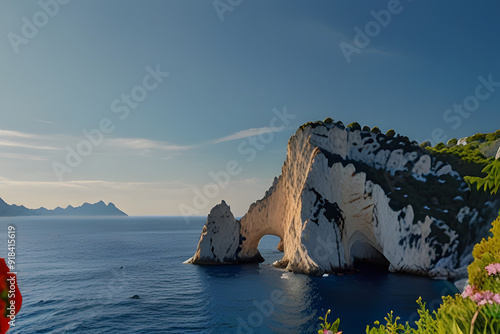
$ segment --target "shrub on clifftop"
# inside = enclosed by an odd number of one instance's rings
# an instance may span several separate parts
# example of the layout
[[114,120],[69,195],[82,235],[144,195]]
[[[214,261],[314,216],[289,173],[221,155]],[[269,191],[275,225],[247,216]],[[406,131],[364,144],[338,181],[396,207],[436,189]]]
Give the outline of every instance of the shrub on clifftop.
[[447,147],[452,147],[457,145],[458,141],[456,138],[451,138],[453,139],[448,140],[447,145]]
[[490,142],[496,140],[500,138],[500,129],[495,132],[493,133],[486,134],[486,138],[485,136],[486,141]]
[[360,124],[356,122],[353,122],[351,123],[345,127],[347,128],[351,128],[353,130],[361,130],[361,126]]
[[435,147],[436,150],[440,150],[446,147],[447,146],[443,143],[442,142],[438,143]]
[[[493,157],[487,158],[481,151],[481,145],[491,145],[491,143],[486,142],[481,144],[477,141],[464,145],[447,146],[441,143],[433,147],[425,143],[420,146],[432,153],[441,160],[447,162],[452,166],[454,170],[458,172],[462,175],[469,175],[478,177],[483,175],[482,170],[488,165],[493,162],[494,158]],[[494,138],[493,134],[486,135]]]
[[480,133],[478,133],[474,135],[467,138],[466,141],[468,143],[475,142],[473,141],[478,141],[482,142],[486,140],[486,134]]
[[420,144],[421,149],[422,148],[431,147],[432,145],[430,141],[426,141]]

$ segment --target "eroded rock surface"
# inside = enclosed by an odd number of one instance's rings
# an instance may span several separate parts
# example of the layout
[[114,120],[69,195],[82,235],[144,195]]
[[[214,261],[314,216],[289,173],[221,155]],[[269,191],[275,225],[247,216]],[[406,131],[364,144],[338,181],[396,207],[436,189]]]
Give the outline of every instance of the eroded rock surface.
[[354,261],[359,260],[388,264],[390,270],[441,277],[460,276],[468,262],[468,256],[474,243],[487,234],[491,222],[498,212],[500,201],[493,197],[480,203],[468,201],[470,192],[461,175],[448,164],[438,160],[425,150],[401,136],[394,137],[346,128],[339,124],[313,124],[301,128],[289,141],[287,155],[280,177],[276,179],[264,198],[252,204],[243,219],[235,220],[225,201],[213,208],[204,227],[196,253],[188,262],[198,264],[238,263],[263,261],[256,246],[264,235],[274,235],[282,238],[277,248],[284,252],[283,259],[276,264],[294,272],[315,275],[352,269]]

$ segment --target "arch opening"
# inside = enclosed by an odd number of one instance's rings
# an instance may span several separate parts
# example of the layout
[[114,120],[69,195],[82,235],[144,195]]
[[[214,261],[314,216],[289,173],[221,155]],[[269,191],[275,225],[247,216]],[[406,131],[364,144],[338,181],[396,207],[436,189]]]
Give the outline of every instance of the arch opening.
[[[260,240],[258,246],[258,250],[261,255],[265,261],[264,263],[273,263],[282,259],[283,254],[281,238],[275,235],[268,234],[270,235],[264,235]],[[281,250],[279,249],[281,245]]]

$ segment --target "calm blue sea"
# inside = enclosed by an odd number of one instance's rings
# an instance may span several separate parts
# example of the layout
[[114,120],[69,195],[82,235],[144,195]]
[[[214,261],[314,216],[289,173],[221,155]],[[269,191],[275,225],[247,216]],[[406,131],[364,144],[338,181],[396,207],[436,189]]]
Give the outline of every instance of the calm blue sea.
[[433,308],[439,305],[441,295],[458,292],[451,283],[414,276],[388,273],[375,267],[362,266],[357,274],[316,278],[291,273],[272,267],[272,262],[282,257],[276,249],[278,238],[269,236],[262,239],[259,249],[267,262],[234,266],[196,266],[182,263],[194,254],[206,217],[190,217],[187,223],[183,217],[122,217],[114,218],[0,218],[0,248],[0,258],[7,255],[7,226],[15,225],[17,233],[17,264],[19,286],[23,295],[23,306],[12,334],[31,333],[276,333],[317,333],[318,319],[329,308],[333,309],[331,319],[341,317],[341,329],[345,334],[365,332],[366,325],[383,318],[392,309],[405,321],[415,319],[416,299],[420,294]]

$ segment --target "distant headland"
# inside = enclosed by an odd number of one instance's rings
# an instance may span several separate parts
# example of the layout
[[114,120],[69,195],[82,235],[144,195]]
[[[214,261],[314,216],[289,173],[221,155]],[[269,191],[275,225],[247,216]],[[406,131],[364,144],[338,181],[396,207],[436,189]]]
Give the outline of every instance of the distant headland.
[[93,204],[85,203],[77,208],[69,205],[65,208],[58,207],[52,210],[47,209],[43,207],[36,209],[29,209],[22,205],[8,204],[2,199],[0,197],[0,217],[29,216],[128,216],[126,213],[120,210],[112,203],[106,204],[102,201]]

